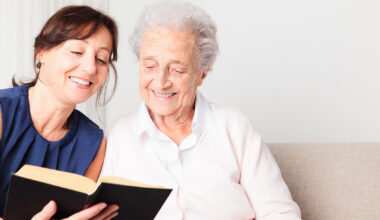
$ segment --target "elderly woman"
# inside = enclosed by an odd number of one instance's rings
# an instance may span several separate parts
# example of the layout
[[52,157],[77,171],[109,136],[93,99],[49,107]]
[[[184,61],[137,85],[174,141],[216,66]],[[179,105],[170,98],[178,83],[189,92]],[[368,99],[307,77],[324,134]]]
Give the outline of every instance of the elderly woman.
[[218,51],[218,44],[216,38],[216,27],[209,15],[199,8],[183,1],[169,1],[146,8],[143,12],[130,40],[135,53],[139,60],[140,79],[139,84],[140,93],[144,103],[137,114],[123,117],[116,122],[110,132],[108,139],[106,156],[101,175],[115,175],[154,185],[160,185],[174,189],[156,217],[158,219],[300,219],[300,210],[292,198],[286,185],[283,180],[279,169],[268,148],[248,118],[233,108],[219,106],[208,102],[197,89],[201,86],[213,64]]

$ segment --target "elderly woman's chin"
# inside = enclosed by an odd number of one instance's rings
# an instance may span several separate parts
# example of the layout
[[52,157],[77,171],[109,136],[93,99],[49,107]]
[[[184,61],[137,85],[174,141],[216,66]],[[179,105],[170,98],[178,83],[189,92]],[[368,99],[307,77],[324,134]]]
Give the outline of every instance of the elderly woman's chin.
[[158,103],[152,104],[146,103],[149,110],[150,114],[154,114],[156,116],[168,116],[173,114],[179,110],[174,106],[166,104],[162,104]]
[[171,97],[171,99],[169,99],[163,100],[158,97],[155,96],[150,93],[143,90],[144,91],[140,91],[140,94],[144,103],[147,107],[151,116],[152,116],[152,114],[155,116],[167,116],[171,115],[177,111],[178,111],[179,106],[178,102],[177,97]]

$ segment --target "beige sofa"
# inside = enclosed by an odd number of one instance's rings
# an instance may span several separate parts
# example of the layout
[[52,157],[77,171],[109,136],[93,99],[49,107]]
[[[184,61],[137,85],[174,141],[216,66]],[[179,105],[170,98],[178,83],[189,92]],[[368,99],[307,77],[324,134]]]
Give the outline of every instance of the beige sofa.
[[282,172],[283,177],[288,185],[294,199],[300,206],[303,220],[380,220],[380,143],[273,143],[268,144]]

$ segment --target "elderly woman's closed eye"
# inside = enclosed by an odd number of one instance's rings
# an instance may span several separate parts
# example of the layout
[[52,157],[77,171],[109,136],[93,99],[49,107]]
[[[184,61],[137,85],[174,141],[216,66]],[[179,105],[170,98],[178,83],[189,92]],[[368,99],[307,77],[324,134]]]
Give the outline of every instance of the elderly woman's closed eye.
[[298,206],[292,200],[290,193],[270,152],[248,118],[233,108],[218,106],[207,101],[198,90],[211,70],[219,50],[216,38],[216,26],[209,16],[201,9],[183,1],[169,1],[145,8],[130,40],[133,49],[139,60],[139,88],[143,103],[137,114],[123,117],[118,120],[110,132],[106,157],[101,175],[116,175],[155,185],[161,185],[174,189],[155,219],[296,219],[300,219],[300,212]]

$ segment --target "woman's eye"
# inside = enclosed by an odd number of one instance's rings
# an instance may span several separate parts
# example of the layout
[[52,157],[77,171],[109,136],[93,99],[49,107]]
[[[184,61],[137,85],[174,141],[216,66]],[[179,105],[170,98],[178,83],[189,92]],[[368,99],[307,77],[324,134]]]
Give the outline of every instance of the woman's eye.
[[72,51],[70,52],[76,55],[82,55],[83,53],[79,51]]
[[98,62],[103,63],[101,64],[106,64],[106,61],[102,59],[98,58],[96,58]]

